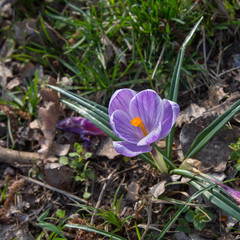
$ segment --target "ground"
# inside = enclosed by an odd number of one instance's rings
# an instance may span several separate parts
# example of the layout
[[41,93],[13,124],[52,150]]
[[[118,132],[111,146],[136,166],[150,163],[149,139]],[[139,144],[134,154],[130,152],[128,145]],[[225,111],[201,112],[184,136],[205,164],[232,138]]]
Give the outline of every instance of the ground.
[[[69,227],[62,228],[64,224],[75,224],[91,226],[114,233],[127,239],[157,239],[158,235],[178,210],[196,190],[191,187],[188,178],[159,172],[152,166],[143,161],[140,157],[129,158],[116,154],[110,138],[101,134],[89,134],[84,135],[63,130],[57,124],[68,117],[80,116],[59,101],[64,97],[48,87],[47,84],[61,86],[107,107],[112,92],[129,79],[125,76],[120,79],[120,85],[103,89],[97,88],[91,93],[92,86],[86,84],[83,88],[78,88],[78,83],[70,76],[67,61],[71,62],[65,54],[47,62],[36,59],[36,52],[30,58],[23,54],[18,56],[22,48],[32,51],[28,42],[40,44],[38,36],[50,37],[55,45],[51,50],[60,49],[67,42],[57,31],[40,17],[36,19],[25,17],[12,26],[9,22],[17,6],[29,13],[18,1],[0,1],[0,7],[4,6],[5,10],[1,12],[2,26],[3,30],[0,34],[0,53],[2,60],[0,64],[1,93],[0,148],[0,187],[1,191],[0,206],[0,239],[57,239],[57,235],[69,239],[108,239],[99,234]],[[194,71],[191,78],[182,73],[178,101],[181,111],[176,123],[173,151],[173,161],[179,167],[183,161],[183,157],[198,134],[240,99],[239,62],[239,36],[238,26],[233,25],[219,30],[211,41],[215,42],[215,48],[210,43],[210,39],[204,38],[203,29],[198,33],[186,52],[186,60],[195,50],[199,55],[198,63],[208,70]],[[212,204],[203,197],[199,195],[179,217],[166,234],[164,239],[219,239],[239,239],[240,228],[238,221]],[[200,171],[215,176],[219,181],[237,179],[227,185],[236,190],[240,189],[239,175],[234,161],[229,158],[233,151],[229,145],[237,142],[240,135],[239,115],[235,115],[193,159],[200,162]],[[127,86],[138,91],[152,87],[147,71],[139,71],[138,77],[148,81],[132,83]],[[117,41],[107,39],[107,48],[111,45],[112,52],[121,57],[121,69],[126,68],[125,63],[131,54],[116,48]],[[167,93],[168,82],[165,89],[160,89],[156,81],[155,90],[164,98]],[[160,140],[157,145],[165,151],[165,140]],[[55,4],[56,9],[64,11],[64,3]],[[181,40],[182,30],[177,30],[176,34]],[[71,46],[75,44],[75,38],[68,39]],[[105,59],[113,55],[106,51]],[[179,45],[172,53],[177,55]],[[176,24],[170,25],[171,29],[175,30]],[[138,62],[134,65],[137,69],[140,65]],[[198,40],[203,42],[199,48]],[[66,71],[65,76],[59,69]],[[227,195],[236,205],[236,201]],[[15,38],[9,37],[14,32]],[[189,85],[186,90],[186,81]],[[141,238],[137,233],[138,228]],[[128,75],[134,75],[134,71]],[[166,72],[171,70],[162,69]]]

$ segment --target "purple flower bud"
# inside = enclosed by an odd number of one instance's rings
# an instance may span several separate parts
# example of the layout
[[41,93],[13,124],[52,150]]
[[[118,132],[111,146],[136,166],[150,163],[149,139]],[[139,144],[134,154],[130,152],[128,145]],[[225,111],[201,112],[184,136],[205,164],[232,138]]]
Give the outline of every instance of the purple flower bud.
[[214,179],[211,180],[223,188],[232,198],[240,204],[240,192],[229,187],[225,185],[220,182],[219,182]]
[[86,119],[82,117],[69,117],[57,123],[57,128],[58,128],[64,131],[67,131],[80,134],[80,137],[88,143],[90,143],[88,138],[85,136],[89,135],[89,136],[91,135],[106,136],[106,135],[103,131],[96,127],[96,126]]
[[126,156],[132,157],[142,153],[149,152],[152,150],[151,144],[166,137],[174,124],[179,113],[179,107],[177,103],[165,99],[161,99],[155,91],[148,89],[138,93],[130,89],[120,89],[115,92],[111,98],[109,105],[109,110],[110,124],[114,133],[124,141],[117,141],[113,142],[114,147],[117,152]]

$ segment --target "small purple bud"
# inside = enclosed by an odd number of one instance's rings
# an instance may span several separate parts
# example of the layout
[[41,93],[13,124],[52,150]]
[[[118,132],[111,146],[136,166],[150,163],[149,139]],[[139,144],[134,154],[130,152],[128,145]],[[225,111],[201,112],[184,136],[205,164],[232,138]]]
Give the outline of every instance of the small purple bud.
[[214,182],[223,188],[228,194],[232,196],[232,198],[240,204],[240,191],[235,190],[217,181],[213,179],[212,178],[213,182]]
[[96,126],[86,119],[82,117],[69,117],[57,123],[57,128],[58,128],[64,131],[67,131],[80,134],[80,136],[81,138],[89,143],[89,139],[85,136],[89,135],[102,136],[106,136],[106,135],[103,131],[96,127]]

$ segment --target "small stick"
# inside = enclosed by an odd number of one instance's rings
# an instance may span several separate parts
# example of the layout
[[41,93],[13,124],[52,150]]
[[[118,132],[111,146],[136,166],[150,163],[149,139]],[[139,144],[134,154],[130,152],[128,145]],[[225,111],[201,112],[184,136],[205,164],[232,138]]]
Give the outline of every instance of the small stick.
[[105,191],[108,184],[110,180],[117,170],[119,166],[117,166],[116,169],[115,169],[110,173],[105,182],[100,193],[98,200],[94,208],[94,210],[90,223],[90,225],[93,225],[94,221],[94,218],[100,205]]
[[220,67],[222,59],[223,50],[222,49],[222,31],[220,31],[220,41],[219,39],[220,51],[219,58],[217,68],[217,76],[219,73]]
[[164,43],[163,47],[158,60],[155,67],[151,78],[152,81],[155,76],[156,72],[156,71],[160,63],[164,53],[166,47],[166,43]]
[[206,42],[205,29],[206,28],[202,27],[203,42],[203,48],[204,60],[204,64],[206,72],[207,81],[209,84],[209,77],[207,65],[207,61],[206,50]]
[[17,163],[30,164],[33,162],[35,162],[40,159],[40,157],[38,153],[32,152],[26,152],[14,150],[12,150],[2,147],[0,147],[0,162],[4,162],[8,163],[12,165],[17,162]]
[[145,208],[147,213],[148,218],[147,220],[147,224],[143,234],[141,237],[141,240],[144,240],[145,235],[146,235],[151,223],[152,219],[152,203],[151,199],[147,200],[151,202],[149,203],[148,204]]
[[231,72],[240,68],[240,66],[236,67],[235,67],[228,70],[218,75],[218,77],[220,77],[225,74]]
[[57,192],[66,196],[71,199],[73,199],[77,201],[81,202],[85,204],[87,204],[87,201],[72,194],[63,190],[61,190],[50,185],[28,177],[21,175],[21,177],[22,177],[26,180],[39,185],[43,187],[47,188],[53,191]]

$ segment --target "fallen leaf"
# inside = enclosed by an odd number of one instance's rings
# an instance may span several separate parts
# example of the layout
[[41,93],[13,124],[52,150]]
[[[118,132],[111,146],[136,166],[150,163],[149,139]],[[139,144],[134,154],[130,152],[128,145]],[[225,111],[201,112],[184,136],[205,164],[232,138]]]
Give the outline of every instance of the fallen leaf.
[[20,85],[21,82],[19,77],[17,77],[15,78],[9,82],[8,83],[6,87],[6,89],[11,90]]
[[62,86],[72,86],[73,82],[72,78],[66,77],[67,76],[63,77],[62,78],[60,82]]
[[42,66],[38,64],[36,65],[34,65],[34,64],[30,62],[25,65],[24,66],[24,67],[20,69],[20,78],[23,79],[27,78],[27,77],[31,78],[35,76],[35,72],[38,71],[37,75],[38,79],[44,78],[43,77],[43,70]]
[[53,140],[55,136],[56,125],[58,118],[58,113],[56,105],[56,103],[52,102],[48,102],[44,105],[46,105],[46,107],[41,107],[39,110],[39,117],[41,124],[41,129],[43,133],[45,138],[48,140]]
[[[43,133],[44,137],[39,140],[39,143],[41,147],[42,148],[38,151],[42,159],[46,161],[46,159],[51,157],[51,158],[55,159],[55,152],[53,148],[53,141],[55,137],[56,129],[56,125],[58,120],[59,114],[59,105],[60,107],[59,99],[56,92],[52,89],[43,89],[42,91],[41,89],[41,94],[44,101],[45,107],[41,107],[39,110],[39,117],[41,125],[41,130]],[[56,80],[52,78],[49,78],[49,83],[52,85],[56,84]]]
[[44,179],[46,182],[48,184],[62,190],[71,191],[72,189],[72,184],[74,173],[74,171],[68,167],[66,166],[64,166],[58,163],[47,163],[44,168],[44,173],[45,177]]
[[40,123],[38,119],[36,119],[32,121],[29,125],[30,128],[33,129],[40,129],[41,128]]
[[7,79],[10,78],[14,77],[13,76],[11,69],[7,67],[2,63],[0,63],[0,82],[2,87],[5,87],[7,83]]
[[168,181],[165,180],[161,181],[152,187],[151,192],[152,195],[156,198],[157,198],[162,194],[165,192],[165,186],[167,182]]
[[63,144],[65,145],[61,144],[57,144],[55,141],[53,144],[53,148],[55,151],[55,155],[58,156],[63,156],[67,155],[70,149],[70,146],[72,145],[68,144]]
[[225,84],[224,86],[224,84],[220,82],[215,82],[217,83],[212,84],[209,89],[208,96],[208,103],[210,107],[216,106],[216,105],[220,104],[222,100],[226,97],[227,94],[224,91]]
[[117,153],[113,146],[112,140],[113,141],[111,138],[108,137],[103,139],[102,140],[99,147],[98,148],[97,152],[96,153],[97,156],[105,156],[109,158],[110,159],[114,159],[117,155],[118,157],[119,153]]
[[140,188],[140,185],[139,184],[135,182],[131,182],[127,187],[127,191],[128,191],[126,196],[126,200],[133,201],[134,201],[134,202],[138,200],[139,196],[138,198],[138,192]]
[[185,110],[181,111],[176,121],[176,126],[178,127],[182,127],[182,125],[186,123],[190,123],[193,120],[201,116],[206,110],[204,107],[201,107],[194,103],[193,103],[189,105]]

